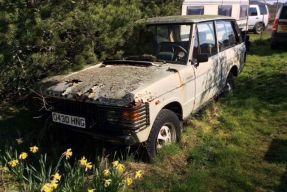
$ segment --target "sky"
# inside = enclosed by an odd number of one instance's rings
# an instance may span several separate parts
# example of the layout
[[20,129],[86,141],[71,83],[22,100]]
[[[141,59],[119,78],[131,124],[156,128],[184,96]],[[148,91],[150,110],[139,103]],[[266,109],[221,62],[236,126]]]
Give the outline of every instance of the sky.
[[[278,1],[276,0],[266,0],[266,2],[272,4]],[[283,2],[281,3],[287,2],[287,0],[279,0],[279,2]]]

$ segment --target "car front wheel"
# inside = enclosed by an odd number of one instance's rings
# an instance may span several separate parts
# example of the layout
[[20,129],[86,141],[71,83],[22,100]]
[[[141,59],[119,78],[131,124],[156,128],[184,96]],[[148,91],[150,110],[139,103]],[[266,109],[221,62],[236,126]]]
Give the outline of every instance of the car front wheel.
[[163,146],[168,145],[172,143],[174,143],[180,140],[181,126],[180,120],[176,114],[170,110],[166,109],[162,109],[158,115],[153,125],[148,139],[146,145],[147,150],[149,158],[153,158]]

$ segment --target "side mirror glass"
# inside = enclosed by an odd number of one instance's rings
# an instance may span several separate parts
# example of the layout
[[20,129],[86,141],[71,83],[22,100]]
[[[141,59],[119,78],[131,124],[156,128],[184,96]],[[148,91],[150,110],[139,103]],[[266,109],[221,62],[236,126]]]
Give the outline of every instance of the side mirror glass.
[[209,55],[205,53],[201,54],[198,54],[197,58],[197,62],[200,63],[207,62],[209,59]]

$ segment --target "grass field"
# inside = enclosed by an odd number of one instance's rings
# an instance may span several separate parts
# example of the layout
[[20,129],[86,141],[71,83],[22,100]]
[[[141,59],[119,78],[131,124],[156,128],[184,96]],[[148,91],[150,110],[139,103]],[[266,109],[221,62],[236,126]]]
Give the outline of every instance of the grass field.
[[[251,35],[252,47],[244,71],[236,80],[236,88],[233,95],[223,98],[207,107],[207,109],[191,118],[187,123],[181,143],[165,147],[152,164],[138,163],[129,160],[127,162],[130,168],[142,168],[145,173],[144,180],[134,187],[133,191],[187,191],[204,192],[211,191],[215,192],[230,191],[248,191],[263,192],[271,191],[282,192],[287,191],[287,72],[287,50],[276,51],[270,50],[269,34],[265,34],[260,41],[258,35]],[[34,144],[41,146],[52,158],[62,152],[70,146],[61,142],[35,138],[41,125],[39,121],[31,119],[32,115],[23,105],[11,106],[3,103],[0,108],[0,150],[4,150],[8,143],[14,143],[16,138],[24,137],[24,147]],[[86,141],[80,139],[82,143],[79,147],[75,147],[76,154],[92,156],[103,149],[96,144],[85,145]],[[14,184],[9,176],[2,173],[0,181],[0,192],[4,180],[5,186]]]

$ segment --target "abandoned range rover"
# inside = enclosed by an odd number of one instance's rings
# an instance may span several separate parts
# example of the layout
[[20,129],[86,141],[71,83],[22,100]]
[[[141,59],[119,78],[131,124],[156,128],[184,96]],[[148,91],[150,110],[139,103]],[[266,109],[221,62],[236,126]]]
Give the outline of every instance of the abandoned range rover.
[[138,22],[144,25],[144,35],[134,49],[137,53],[122,60],[108,60],[75,73],[47,78],[41,82],[45,100],[51,106],[49,116],[54,124],[87,134],[94,138],[110,142],[116,142],[128,145],[144,143],[150,156],[154,156],[160,148],[166,144],[178,141],[180,137],[182,126],[181,122],[191,114],[196,112],[209,101],[220,93],[229,91],[233,88],[234,79],[241,71],[244,65],[246,48],[242,41],[238,27],[235,20],[228,17],[206,16],[173,16],[145,19]]

